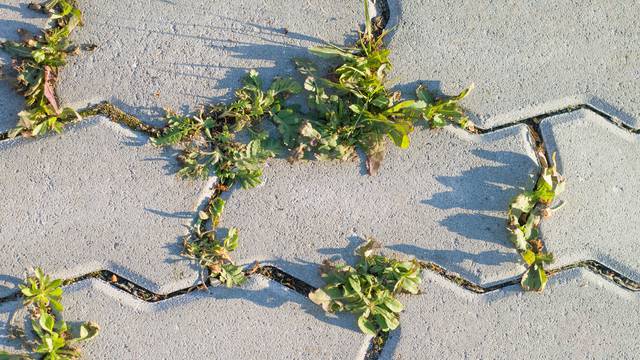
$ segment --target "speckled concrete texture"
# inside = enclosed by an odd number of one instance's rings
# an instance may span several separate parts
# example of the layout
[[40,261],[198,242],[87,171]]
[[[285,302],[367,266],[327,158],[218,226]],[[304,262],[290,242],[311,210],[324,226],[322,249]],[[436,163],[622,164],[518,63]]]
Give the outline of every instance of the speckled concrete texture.
[[477,283],[488,284],[518,275],[523,269],[506,236],[504,212],[511,198],[519,191],[532,188],[538,169],[527,128],[520,125],[485,135],[471,135],[459,129],[447,128],[441,131],[420,130],[414,133],[410,150],[389,149],[379,174],[368,176],[359,162],[342,163],[304,162],[291,165],[285,160],[271,160],[264,174],[264,184],[256,189],[235,191],[229,196],[221,226],[239,228],[242,243],[234,258],[248,263],[256,260],[274,265],[315,285],[323,284],[317,273],[318,264],[328,257],[349,259],[364,237],[371,236],[397,254],[434,262]]
[[565,206],[541,225],[542,235],[549,250],[556,254],[556,267],[581,260],[596,260],[635,280],[640,282],[640,251],[637,244],[640,233],[640,162],[640,135],[631,133],[618,127],[591,111],[582,110],[568,114],[556,116],[543,121],[541,126],[548,152],[557,152],[560,171],[567,179],[567,190],[559,198],[565,202]]
[[197,105],[229,99],[249,69],[256,68],[268,79],[277,75],[284,76],[297,74],[291,58],[309,56],[307,48],[329,42],[342,44],[355,37],[354,29],[361,21],[361,2],[348,0],[330,1],[270,0],[266,1],[240,0],[231,2],[222,0],[193,1],[189,0],[163,1],[134,0],[125,2],[101,1],[79,1],[85,15],[86,26],[73,34],[72,39],[79,43],[91,43],[99,46],[96,50],[71,59],[70,64],[62,72],[58,92],[64,103],[80,106],[107,100],[148,122],[157,123],[163,116],[165,106],[178,110],[194,110]]
[[530,2],[482,0],[478,1],[390,0],[398,12],[399,22],[390,45],[395,66],[394,76],[399,87],[406,92],[415,91],[415,82],[423,81],[431,88],[447,94],[457,93],[472,82],[476,84],[476,90],[464,103],[480,126],[488,128],[574,105],[586,103],[596,106],[634,127],[640,127],[640,101],[637,96],[640,79],[640,17],[640,3],[633,1],[592,1],[550,0]]
[[432,273],[427,273],[423,295],[402,298],[407,307],[401,318],[401,327],[391,334],[380,359],[402,360],[431,358],[454,359],[470,358],[475,359],[599,359],[610,358],[627,359],[636,358],[640,351],[640,343],[636,340],[640,334],[640,293],[633,293],[621,289],[614,284],[586,270],[574,269],[551,278],[544,294],[523,293],[518,284],[481,295],[466,291]]
[[[333,317],[327,315],[308,299],[276,283],[256,275],[240,288],[230,289],[219,287],[210,288],[208,292],[197,292],[152,304],[138,300],[97,280],[87,280],[73,285],[65,290],[66,321],[75,324],[90,320],[102,325],[100,335],[88,342],[82,344],[83,359],[120,359],[124,360],[163,359],[362,359],[370,342],[370,337],[359,332],[352,316]],[[18,304],[14,303],[0,306],[0,320],[8,316]],[[17,345],[3,339],[7,333],[0,332],[0,350]]]
[[0,189],[3,199],[0,203],[0,275],[0,296],[15,290],[15,285],[22,280],[26,269],[39,266],[55,276],[74,277],[102,269],[112,270],[156,292],[168,292],[191,285],[197,278],[197,268],[180,257],[181,239],[192,219],[206,187],[202,181],[190,182],[178,179],[175,175],[177,165],[172,151],[159,149],[147,144],[148,136],[131,131],[104,118],[98,117],[66,129],[64,133],[35,140],[21,139],[0,142],[0,167],[3,171]]

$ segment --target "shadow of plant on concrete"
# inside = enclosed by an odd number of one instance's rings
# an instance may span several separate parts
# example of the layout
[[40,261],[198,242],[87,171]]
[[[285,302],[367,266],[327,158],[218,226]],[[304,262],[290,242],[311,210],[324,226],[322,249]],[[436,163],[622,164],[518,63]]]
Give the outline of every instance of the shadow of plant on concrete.
[[279,308],[288,303],[292,302],[298,305],[304,311],[318,320],[326,323],[330,325],[354,331],[359,332],[355,325],[355,318],[347,314],[341,314],[337,316],[331,314],[327,314],[319,307],[310,301],[305,295],[299,294],[278,284],[273,281],[269,281],[267,287],[259,289],[252,289],[245,286],[236,288],[210,287],[208,296],[221,300],[238,299],[247,300],[257,305],[268,308]]
[[[292,76],[301,82],[305,79],[299,75],[291,60],[297,57],[309,57],[308,47],[326,44],[325,41],[317,37],[283,28],[222,16],[214,16],[208,24],[186,23],[149,19],[145,19],[145,27],[125,25],[127,21],[136,21],[136,19],[126,19],[121,23],[105,22],[97,25],[110,28],[115,32],[132,32],[154,37],[181,38],[189,42],[204,43],[195,47],[192,51],[209,51],[213,54],[197,62],[171,59],[154,61],[140,67],[152,88],[162,87],[163,80],[157,80],[163,77],[170,76],[176,80],[200,83],[192,89],[181,86],[174,88],[160,88],[158,93],[165,93],[169,96],[178,95],[194,99],[192,103],[213,104],[232,100],[234,91],[239,85],[249,68],[256,69],[265,79]],[[107,100],[124,111],[139,117],[148,123],[160,125],[165,112],[163,108],[149,103],[142,105],[137,100],[137,105],[116,96],[110,96]],[[179,109],[174,109],[181,113],[192,113],[196,110],[186,105],[181,105]],[[356,33],[343,37],[346,45],[356,40]],[[301,104],[305,103],[304,98],[300,97],[291,101]],[[212,26],[211,23],[224,23],[230,26]],[[216,53],[224,54],[224,57],[212,56]],[[197,87],[208,91],[198,93]]]
[[[457,176],[437,176],[436,180],[451,190],[435,194],[431,198],[422,200],[421,204],[443,210],[460,209],[464,211],[447,216],[438,223],[448,230],[462,237],[455,241],[480,241],[487,244],[478,245],[479,250],[475,252],[458,250],[428,249],[409,244],[391,245],[389,249],[416,257],[420,260],[432,262],[444,266],[447,270],[459,273],[469,280],[476,282],[482,281],[479,275],[462,266],[465,262],[494,267],[507,263],[518,264],[518,255],[511,249],[506,230],[506,213],[510,199],[524,189],[531,189],[536,181],[526,170],[538,165],[528,155],[505,151],[473,150],[472,155],[488,161],[496,165],[481,166],[466,170]],[[488,246],[495,248],[497,244],[501,249],[481,250]]]

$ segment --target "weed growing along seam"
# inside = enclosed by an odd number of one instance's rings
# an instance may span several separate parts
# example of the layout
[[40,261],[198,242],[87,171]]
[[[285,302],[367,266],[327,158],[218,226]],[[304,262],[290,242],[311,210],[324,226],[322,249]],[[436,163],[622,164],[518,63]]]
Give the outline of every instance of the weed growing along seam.
[[514,197],[509,207],[507,228],[510,233],[510,239],[523,261],[527,264],[528,268],[522,278],[521,283],[523,290],[543,291],[548,280],[543,265],[553,263],[553,254],[544,250],[544,244],[539,237],[539,225],[542,219],[549,217],[562,206],[562,203],[555,207],[552,206],[557,195],[563,192],[565,188],[565,180],[557,171],[555,152],[552,156],[551,165],[543,152],[538,152],[538,157],[542,167],[540,175],[534,190],[525,192]]
[[[368,2],[365,1],[365,28],[352,48],[343,48],[331,45],[309,49],[312,54],[331,61],[333,71],[327,74],[320,74],[319,67],[309,59],[292,59],[305,80],[303,86],[292,79],[275,79],[268,88],[254,69],[245,77],[242,87],[236,91],[236,100],[232,103],[205,107],[195,116],[184,116],[171,113],[167,114],[168,124],[154,142],[157,146],[182,145],[184,149],[180,158],[182,165],[179,175],[188,178],[206,177],[213,173],[218,177],[218,185],[208,207],[222,209],[220,195],[237,184],[244,188],[253,188],[261,182],[262,168],[267,159],[285,153],[290,162],[306,159],[327,160],[348,160],[356,157],[359,149],[367,154],[366,164],[370,174],[375,174],[380,167],[388,140],[400,147],[407,148],[416,124],[421,122],[431,127],[440,127],[452,122],[468,129],[474,129],[458,103],[469,93],[469,88],[456,97],[437,99],[422,86],[415,91],[417,99],[403,100],[400,93],[390,91],[386,86],[387,74],[392,68],[384,41],[385,31],[374,34],[368,10]],[[307,99],[308,109],[286,103],[286,98],[303,92]],[[216,210],[202,217],[212,226],[207,233],[213,234],[221,212]],[[264,121],[270,121],[277,129],[276,134],[264,131]],[[186,256],[198,258],[199,248],[195,249],[187,247]],[[238,141],[248,135],[251,139],[248,143]],[[237,235],[236,229],[230,229],[233,236]]]
[[32,359],[33,354],[38,354],[45,360],[64,360],[77,359],[81,354],[77,346],[81,342],[90,340],[99,334],[99,326],[92,322],[82,323],[74,332],[63,319],[64,308],[61,303],[63,292],[63,281],[59,279],[53,280],[40,269],[36,268],[33,276],[28,277],[24,284],[20,286],[21,293],[24,298],[24,304],[28,309],[31,319],[31,329],[36,336],[35,341],[31,341],[21,329],[16,328],[15,334],[27,353],[17,354],[11,354],[7,352],[0,352],[0,358],[9,360],[16,359]]
[[421,267],[417,261],[401,261],[374,254],[374,250],[380,246],[370,238],[367,243],[357,250],[360,260],[354,267],[343,264],[336,264],[326,261],[321,268],[321,275],[328,285],[309,294],[310,299],[328,312],[351,312],[359,317],[357,323],[362,332],[372,335],[396,329],[399,325],[399,314],[405,308],[396,297],[400,293],[418,294],[421,281]]
[[80,119],[80,115],[72,108],[61,108],[58,104],[55,88],[60,68],[65,65],[67,56],[79,52],[79,47],[71,43],[68,39],[71,34],[77,27],[82,25],[82,15],[74,0],[50,0],[40,4],[31,3],[30,8],[37,11],[41,11],[49,15],[49,20],[52,26],[38,35],[31,34],[24,30],[20,30],[21,42],[7,41],[1,44],[2,49],[14,58],[13,67],[18,72],[17,83],[17,89],[25,97],[27,108],[18,114],[19,121],[16,127],[9,133],[9,137],[14,137],[20,134],[24,136],[35,136],[42,135],[50,131],[60,132],[64,123]]
[[[332,70],[325,74],[310,59],[294,59],[296,67],[305,78],[303,85],[292,79],[274,79],[268,87],[256,71],[251,71],[244,80],[242,87],[236,91],[236,100],[229,104],[206,106],[197,115],[187,116],[171,113],[167,115],[167,126],[160,130],[143,128],[135,120],[127,123],[155,135],[153,143],[158,146],[182,146],[180,176],[187,178],[205,178],[215,174],[219,182],[206,207],[199,215],[184,243],[183,255],[200,263],[203,278],[218,280],[230,287],[245,281],[243,270],[232,262],[231,254],[239,244],[238,229],[231,228],[222,237],[218,228],[225,204],[220,195],[235,186],[251,188],[260,184],[264,162],[278,154],[286,153],[290,161],[309,159],[326,160],[347,160],[356,157],[359,150],[366,155],[366,165],[370,176],[381,170],[386,147],[391,143],[401,148],[410,147],[410,136],[420,124],[435,129],[451,123],[471,131],[475,129],[458,103],[468,95],[471,87],[452,97],[436,98],[421,86],[417,88],[414,99],[403,99],[402,94],[387,89],[387,78],[392,66],[384,40],[387,31],[374,32],[368,12],[368,2],[365,1],[365,27],[352,47],[325,46],[310,49],[312,55],[332,62]],[[40,135],[50,130],[60,131],[63,122],[79,118],[73,110],[73,118],[68,119],[62,114],[71,114],[72,110],[60,110],[53,91],[55,64],[64,65],[64,55],[71,53],[72,48],[62,36],[52,52],[38,40],[15,45],[13,51],[22,56],[24,65],[41,64],[42,81],[35,82],[34,101],[47,116],[29,116],[30,121],[23,120],[14,134]],[[390,295],[380,296],[385,311],[356,309],[362,318],[359,323],[363,331],[371,333],[384,332],[397,327],[397,314],[402,307],[391,299],[396,286]],[[61,0],[45,3],[59,19],[58,28],[65,29],[60,36],[72,31],[80,22],[79,12],[70,1]],[[287,97],[303,92],[309,102],[307,108],[286,104]],[[531,248],[532,253],[541,255],[534,260],[536,272],[547,257]],[[265,131],[264,121],[271,121],[277,129],[277,135]],[[384,259],[385,266],[393,268],[398,266],[390,259]],[[52,43],[58,38],[46,35],[42,40]],[[372,286],[371,294],[386,291]],[[525,250],[523,257],[526,261],[531,255]],[[48,57],[61,60],[53,63]],[[373,274],[362,272],[365,278]],[[357,291],[352,283],[349,290]],[[27,55],[28,46],[34,47]]]

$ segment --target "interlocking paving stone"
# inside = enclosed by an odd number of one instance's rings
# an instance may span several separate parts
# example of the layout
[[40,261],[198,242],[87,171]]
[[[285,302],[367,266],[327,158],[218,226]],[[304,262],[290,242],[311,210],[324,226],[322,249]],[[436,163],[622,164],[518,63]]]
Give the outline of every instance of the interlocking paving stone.
[[509,2],[480,1],[392,0],[399,15],[399,24],[394,33],[391,45],[395,67],[394,77],[404,91],[411,92],[415,90],[415,81],[425,81],[430,87],[448,94],[457,93],[472,82],[477,85],[476,90],[464,103],[471,112],[477,114],[475,121],[483,127],[490,127],[581,103],[589,103],[619,118],[633,127],[640,127],[640,99],[636,96],[640,77],[640,17],[640,3],[635,1],[596,1],[576,2],[569,0]]
[[[210,292],[197,292],[177,297],[155,304],[144,303],[97,280],[88,280],[75,284],[66,290],[63,302],[66,308],[65,319],[73,323],[90,320],[97,322],[101,328],[100,335],[82,345],[83,358],[92,359],[305,359],[362,359],[370,341],[369,337],[359,332],[353,316],[327,316],[320,308],[305,297],[263,277],[254,276],[241,288],[228,289],[220,287],[210,288]],[[17,304],[0,305],[0,325],[3,321]],[[15,346],[0,335],[0,348]]]
[[295,75],[296,71],[291,61],[292,57],[309,56],[307,47],[328,42],[342,44],[348,39],[354,39],[356,25],[362,22],[362,2],[347,0],[330,1],[268,0],[264,1],[246,0],[198,0],[158,1],[135,0],[126,2],[114,1],[80,1],[79,5],[85,14],[85,27],[73,34],[72,38],[79,43],[93,43],[99,46],[94,52],[81,54],[70,61],[70,65],[62,71],[59,94],[65,103],[82,106],[90,102],[107,100],[151,123],[164,115],[163,107],[171,107],[176,110],[193,110],[196,105],[230,98],[249,68],[257,68],[266,80],[278,75]]
[[27,268],[41,266],[48,272],[61,277],[73,277],[101,269],[109,269],[155,292],[168,292],[191,285],[197,278],[197,269],[177,256],[181,250],[180,237],[186,233],[185,225],[189,224],[201,199],[200,193],[205,187],[204,183],[179,180],[174,174],[177,167],[172,150],[158,149],[147,143],[147,136],[131,131],[104,118],[97,117],[68,128],[60,135],[31,140],[22,139],[0,142],[0,167],[3,173],[0,183],[0,252],[2,256],[0,263],[0,297],[13,290]]
[[549,152],[557,152],[560,170],[567,179],[567,191],[559,197],[567,204],[552,217],[541,223],[542,236],[549,250],[556,254],[556,267],[581,260],[594,259],[640,282],[640,251],[637,246],[640,235],[640,181],[640,136],[619,128],[591,111],[582,110],[546,119],[541,123],[542,133]]
[[[16,31],[21,28],[25,29],[33,33],[38,33],[40,28],[44,27],[47,18],[42,14],[33,11],[27,8],[29,1],[19,0],[3,0],[0,6],[0,43],[7,40],[18,41],[20,38]],[[25,107],[23,97],[15,92],[14,85],[15,74],[11,67],[11,57],[5,52],[0,49],[0,132],[6,131],[14,127],[18,119],[17,114]]]
[[626,358],[636,358],[640,352],[640,326],[640,294],[627,291],[586,270],[574,269],[551,278],[544,293],[523,293],[519,284],[482,295],[468,292],[432,273],[425,274],[427,281],[423,285],[424,293],[419,296],[402,297],[407,309],[402,313],[400,328],[391,334],[380,359],[402,360],[431,358],[454,359],[468,358],[475,359],[558,359],[579,358],[583,359]]
[[441,131],[418,130],[413,136],[409,150],[390,149],[378,175],[369,177],[358,163],[299,162],[291,165],[285,160],[271,160],[264,173],[264,185],[252,190],[237,190],[229,195],[221,225],[239,227],[241,243],[233,257],[242,262],[258,261],[274,265],[293,275],[318,286],[323,284],[317,273],[318,265],[326,258],[338,256],[350,261],[355,248],[363,243],[358,237],[373,236],[393,251],[423,260],[436,262],[451,271],[458,272],[471,281],[486,284],[514,276],[523,271],[516,254],[508,242],[505,227],[505,212],[510,199],[523,188],[532,189],[537,166],[526,126],[519,125],[481,136],[469,134],[460,129],[448,128]]

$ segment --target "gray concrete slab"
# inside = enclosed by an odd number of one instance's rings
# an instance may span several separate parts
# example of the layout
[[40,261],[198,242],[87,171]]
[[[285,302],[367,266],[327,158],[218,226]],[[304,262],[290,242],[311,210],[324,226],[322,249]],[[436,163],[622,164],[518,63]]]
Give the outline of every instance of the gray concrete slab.
[[[115,289],[105,283],[94,280],[83,281],[70,287],[66,291],[63,302],[67,309],[65,316],[66,320],[73,323],[90,320],[97,322],[101,327],[101,335],[82,345],[83,358],[90,359],[301,359],[363,359],[370,341],[369,337],[359,332],[351,315],[336,317],[325,315],[321,309],[305,297],[263,277],[253,276],[242,288],[228,289],[220,287],[210,288],[210,292],[196,292],[154,304],[145,303]],[[0,334],[0,350],[3,342]],[[0,306],[0,317],[3,312]]]
[[477,85],[473,94],[463,103],[476,117],[475,122],[486,128],[582,103],[591,104],[619,118],[631,126],[640,128],[640,100],[636,95],[640,78],[640,34],[637,30],[640,25],[640,3],[632,1],[586,1],[577,3],[569,0],[522,1],[496,2],[489,0],[473,1],[391,0],[399,14],[399,23],[391,43],[395,68],[393,75],[402,90],[414,92],[416,81],[424,81],[431,88],[450,94],[457,93],[472,82]]
[[59,93],[64,103],[80,107],[107,99],[125,110],[153,123],[164,116],[164,107],[187,111],[200,104],[229,99],[249,69],[257,68],[267,80],[277,75],[295,75],[296,71],[291,61],[292,57],[308,56],[307,47],[321,44],[326,41],[343,44],[346,38],[354,39],[357,24],[363,22],[362,2],[352,0],[326,1],[270,0],[257,2],[252,0],[226,1],[222,0],[174,1],[157,1],[136,0],[127,2],[99,1],[78,1],[85,15],[85,27],[73,34],[72,39],[79,43],[93,43],[99,46],[93,53],[85,53],[73,59],[70,65],[62,71]]
[[22,302],[17,300],[10,302],[0,303],[0,352],[2,351],[9,352],[14,354],[19,353],[23,353],[22,348],[22,344],[15,336],[16,325],[20,323],[20,318],[23,314],[24,311],[20,309]]
[[65,278],[81,275],[100,269],[109,269],[153,291],[163,293],[191,285],[197,278],[197,269],[178,256],[181,249],[181,240],[203,195],[205,183],[183,181],[174,176],[177,165],[172,150],[156,148],[147,143],[148,137],[111,122],[105,118],[97,117],[65,129],[63,134],[34,140],[20,139],[0,142],[0,166],[3,174],[0,180],[0,252],[2,256],[0,263],[0,296],[7,295],[23,277],[25,269],[41,265],[46,272]]
[[394,252],[427,261],[433,261],[477,283],[487,284],[520,274],[523,269],[507,238],[505,228],[505,213],[510,199],[523,188],[532,189],[537,168],[527,128],[520,125],[482,136],[469,134],[459,129],[447,128],[440,131],[418,130],[413,136],[409,150],[390,148],[378,176],[367,176],[362,165],[356,162],[302,162],[291,165],[286,160],[271,160],[264,172],[264,185],[252,190],[237,190],[229,196],[221,225],[239,227],[241,245],[233,256],[237,261],[248,263],[256,260],[274,265],[317,286],[323,284],[317,273],[319,264],[326,258],[343,257],[351,262],[354,250],[362,244],[362,237],[373,236]]
[[626,359],[637,358],[640,353],[640,329],[637,325],[640,320],[640,294],[624,290],[592,273],[581,269],[573,269],[551,278],[544,293],[523,293],[518,284],[483,295],[468,292],[432,273],[427,273],[422,295],[401,298],[407,308],[401,316],[401,325],[399,329],[391,333],[380,359],[402,360],[431,358],[452,359],[523,359],[527,358],[546,359],[602,359],[609,358]]
[[[7,40],[18,41],[19,37],[17,30],[21,28],[37,34],[46,24],[46,17],[42,14],[33,11],[27,8],[30,1],[20,0],[3,0],[0,6],[0,43]],[[14,88],[14,80],[16,75],[11,68],[11,57],[6,53],[0,49],[0,132],[4,132],[14,127],[18,121],[17,113],[24,109],[25,104],[22,96],[18,95]]]
[[542,134],[549,152],[558,152],[559,169],[567,179],[567,190],[559,198],[567,203],[556,215],[541,224],[542,235],[549,250],[555,252],[556,258],[555,267],[582,260],[592,259],[597,260],[635,280],[640,282],[640,251],[637,246],[640,233],[640,189],[638,179],[640,175],[640,137],[616,126],[591,111],[582,110],[546,119],[541,123]]

